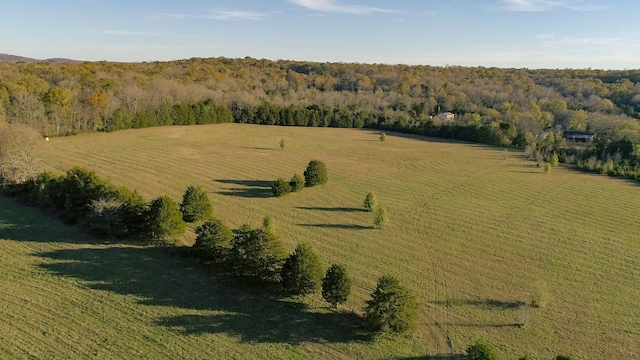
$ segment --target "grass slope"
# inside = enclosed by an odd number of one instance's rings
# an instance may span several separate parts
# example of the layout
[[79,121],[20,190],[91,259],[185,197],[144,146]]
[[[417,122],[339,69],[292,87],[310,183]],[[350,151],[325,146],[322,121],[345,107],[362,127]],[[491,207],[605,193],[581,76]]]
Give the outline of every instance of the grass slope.
[[[640,245],[638,186],[632,183],[558,168],[546,175],[517,153],[495,148],[389,134],[382,144],[375,132],[358,130],[225,125],[156,128],[52,139],[47,145],[46,161],[50,169],[62,172],[75,165],[88,167],[115,183],[135,188],[149,199],[166,193],[178,201],[188,185],[203,185],[214,204],[214,213],[236,228],[246,221],[257,227],[265,215],[271,215],[290,251],[302,240],[312,245],[327,268],[333,261],[345,264],[354,278],[354,294],[344,309],[359,311],[382,273],[401,276],[418,296],[422,308],[418,332],[408,338],[369,340],[354,328],[357,322],[349,312],[333,312],[317,298],[306,298],[304,307],[230,282],[215,271],[148,247],[95,243],[74,231],[1,199],[0,239],[4,250],[0,258],[2,316],[0,353],[12,357],[139,357],[141,350],[146,357],[291,358],[398,358],[463,352],[467,345],[481,337],[496,345],[501,355],[512,359],[527,353],[544,359],[563,353],[579,358],[628,358],[640,353],[640,312],[637,307]],[[328,184],[279,198],[270,197],[270,181],[302,172],[311,158],[325,161],[330,177]],[[388,209],[391,224],[384,230],[372,229],[372,215],[361,210],[365,194],[373,190],[382,206]],[[539,310],[526,305],[541,282],[551,301]],[[278,148],[281,138],[286,139],[287,149]]]

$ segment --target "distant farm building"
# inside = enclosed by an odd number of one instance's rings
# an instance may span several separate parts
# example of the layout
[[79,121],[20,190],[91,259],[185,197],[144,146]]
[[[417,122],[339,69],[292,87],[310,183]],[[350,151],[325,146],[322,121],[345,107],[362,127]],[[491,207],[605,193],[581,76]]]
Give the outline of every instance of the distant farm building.
[[594,140],[594,134],[589,133],[585,132],[575,131],[564,131],[563,134],[563,138],[568,141],[583,142],[590,142]]
[[454,114],[450,112],[445,112],[437,115],[436,116],[442,120],[445,121],[453,121],[455,118],[455,114]]

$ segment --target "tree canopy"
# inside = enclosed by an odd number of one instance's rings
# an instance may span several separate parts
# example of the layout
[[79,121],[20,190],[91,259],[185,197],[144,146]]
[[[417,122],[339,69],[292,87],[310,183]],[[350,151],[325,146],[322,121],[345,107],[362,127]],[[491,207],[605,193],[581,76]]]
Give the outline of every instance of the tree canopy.
[[184,193],[182,202],[180,205],[180,210],[183,215],[183,220],[186,222],[192,222],[204,220],[210,217],[213,212],[213,207],[207,194],[201,186],[189,186]]
[[311,160],[308,165],[304,172],[305,184],[306,187],[310,187],[326,183],[328,180],[328,175],[326,165],[322,162],[318,160]]
[[308,244],[300,243],[296,248],[292,254],[287,258],[282,268],[282,284],[286,291],[298,295],[305,295],[315,292],[320,289],[323,273],[322,267],[318,256]]
[[379,278],[377,286],[371,296],[372,298],[366,302],[366,306],[364,310],[366,323],[372,331],[380,332],[399,333],[404,333],[410,331],[415,327],[418,316],[418,306],[414,295],[396,278],[392,276],[386,275]]
[[325,300],[336,307],[340,304],[346,302],[351,291],[352,282],[346,270],[346,268],[338,264],[333,264],[326,272],[322,282],[322,295]]

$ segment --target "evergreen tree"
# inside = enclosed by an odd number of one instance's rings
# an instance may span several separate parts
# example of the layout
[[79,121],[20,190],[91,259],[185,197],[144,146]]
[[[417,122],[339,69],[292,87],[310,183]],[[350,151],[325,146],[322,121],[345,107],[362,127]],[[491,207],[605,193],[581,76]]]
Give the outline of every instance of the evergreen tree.
[[323,273],[319,257],[312,249],[309,245],[302,243],[297,246],[295,250],[286,260],[282,268],[282,282],[285,289],[293,294],[300,295],[305,295],[315,292],[320,289]]
[[298,192],[302,190],[304,188],[305,184],[304,180],[300,175],[296,174],[294,174],[289,183],[292,192]]
[[273,233],[275,233],[276,228],[275,223],[271,216],[267,215],[263,220],[263,223],[262,228],[267,231]]
[[374,223],[375,227],[381,229],[385,228],[388,224],[388,216],[387,211],[383,208],[379,208],[375,210],[374,217]]
[[338,264],[333,264],[327,271],[322,283],[322,295],[325,300],[337,308],[338,304],[345,303],[351,291],[351,280],[344,267]]
[[189,186],[186,190],[183,196],[183,200],[179,207],[183,215],[182,217],[185,222],[191,222],[200,221],[211,217],[214,210],[207,194],[201,186],[193,187],[195,186]]
[[272,192],[274,196],[279,197],[287,194],[291,192],[291,187],[289,183],[282,178],[277,178],[272,184],[271,189],[272,187]]
[[276,282],[280,280],[280,273],[282,265],[286,256],[286,251],[282,242],[276,235],[263,229],[252,229],[247,225],[243,225],[237,232],[232,241],[232,246],[230,254],[231,265],[235,268],[237,274],[254,277],[267,281]]
[[378,207],[378,202],[376,196],[371,192],[366,195],[366,197],[364,201],[364,207],[367,211],[372,212]]
[[197,236],[195,241],[194,248],[202,252],[205,257],[210,257],[219,262],[225,261],[231,246],[231,241],[233,237],[233,233],[221,219],[213,218],[200,225],[195,231]]
[[313,160],[309,162],[309,163],[307,168],[304,173],[305,181],[305,187],[311,187],[317,185],[326,183],[328,180],[328,175],[326,167],[324,163],[318,160]]
[[487,342],[482,340],[477,340],[474,344],[469,346],[466,350],[467,354],[465,359],[474,360],[497,360],[497,355],[495,354],[495,350],[492,345]]
[[177,203],[168,196],[161,196],[151,201],[148,212],[148,221],[150,234],[152,238],[165,241],[173,239],[181,235],[185,232],[185,224],[182,218],[182,214],[179,209]]
[[376,288],[372,295],[372,299],[368,301],[364,310],[366,323],[372,331],[381,332],[404,333],[414,329],[418,316],[418,307],[414,296],[397,278],[390,276],[382,276],[379,280]]

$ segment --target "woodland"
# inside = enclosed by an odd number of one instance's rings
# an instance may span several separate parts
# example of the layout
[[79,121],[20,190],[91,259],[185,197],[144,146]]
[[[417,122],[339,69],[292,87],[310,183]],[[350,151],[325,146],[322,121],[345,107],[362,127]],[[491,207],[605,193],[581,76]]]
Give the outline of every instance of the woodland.
[[[529,147],[528,154],[539,162],[548,162],[554,152],[560,155],[560,162],[574,163],[581,169],[636,179],[640,178],[640,167],[633,150],[640,138],[640,70],[550,69],[512,69],[450,66],[444,67],[347,63],[325,63],[241,58],[197,58],[167,62],[120,63],[114,62],[0,62],[0,123],[25,124],[44,136],[55,137],[95,131],[110,131],[168,125],[189,125],[233,122],[270,125],[384,129],[504,146]],[[561,136],[565,130],[594,133],[596,141],[588,145],[568,150]],[[443,113],[455,114],[454,120],[438,117]]]

